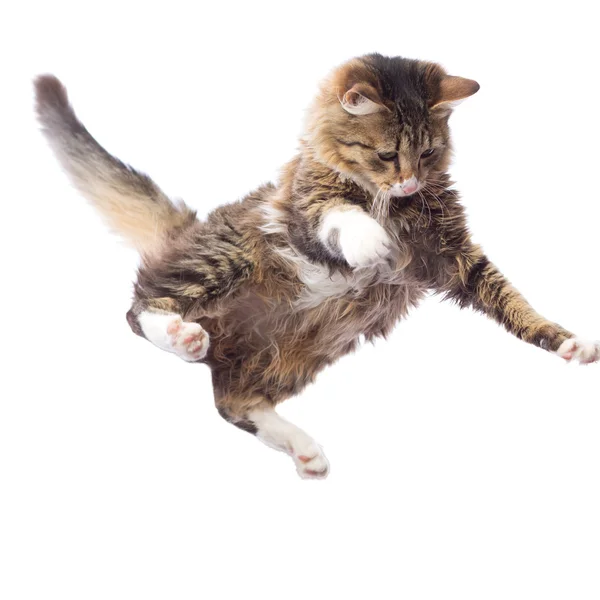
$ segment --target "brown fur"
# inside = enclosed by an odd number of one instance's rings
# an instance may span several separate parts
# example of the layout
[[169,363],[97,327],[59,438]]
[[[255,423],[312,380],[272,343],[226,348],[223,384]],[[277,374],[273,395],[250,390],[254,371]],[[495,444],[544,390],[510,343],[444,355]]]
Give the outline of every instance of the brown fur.
[[[537,314],[471,240],[462,206],[447,174],[451,149],[448,122],[451,102],[475,93],[479,86],[471,80],[450,77],[436,64],[373,55],[353,60],[338,69],[324,83],[311,111],[299,155],[287,165],[277,186],[265,185],[238,202],[216,209],[204,223],[194,219],[190,210],[174,207],[149,179],[130,169],[103,151],[76,119],[57,80],[43,77],[37,84],[39,111],[48,135],[63,164],[85,194],[97,204],[118,231],[131,238],[143,253],[135,290],[135,301],[127,319],[136,333],[142,334],[136,316],[143,310],[178,312],[186,321],[198,321],[210,336],[211,345],[204,362],[212,369],[215,395],[221,414],[248,431],[256,431],[245,415],[250,408],[267,402],[275,404],[300,391],[322,368],[357,348],[361,336],[369,339],[387,335],[399,320],[431,290],[457,302],[462,307],[471,306],[499,322],[516,337],[553,351],[572,334]],[[388,267],[355,274],[340,253],[335,233],[325,244],[316,235],[324,215],[334,207],[357,207],[377,218],[395,244]],[[307,265],[324,270],[339,282],[350,281],[349,287],[312,305],[303,301],[308,292],[303,270]],[[414,175],[428,184],[420,193],[404,198],[392,198],[379,192]],[[351,115],[343,108],[342,101],[353,105],[367,100],[377,106],[370,115]],[[103,174],[100,187],[91,181],[89,153]],[[432,157],[422,157],[427,149],[435,149]]]
[[113,230],[122,236],[141,252],[150,250],[167,239],[169,231],[175,231],[195,221],[195,213],[183,205],[175,206],[149,177],[127,166],[104,150],[75,116],[69,104],[66,90],[55,76],[45,75],[37,78],[36,83],[37,110],[45,133],[58,159],[76,187],[101,213]]

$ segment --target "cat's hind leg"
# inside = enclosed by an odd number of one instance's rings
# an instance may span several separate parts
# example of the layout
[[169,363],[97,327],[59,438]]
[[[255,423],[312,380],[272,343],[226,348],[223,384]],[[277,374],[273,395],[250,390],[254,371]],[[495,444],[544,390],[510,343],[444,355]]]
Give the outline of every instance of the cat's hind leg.
[[180,315],[173,313],[159,313],[148,310],[141,313],[138,317],[139,322],[144,335],[151,343],[164,350],[175,354],[184,360],[190,362],[198,361],[205,357],[209,346],[209,336],[199,323],[183,321]]
[[141,308],[134,306],[127,316],[129,322],[133,330],[159,348],[168,352],[173,353],[188,362],[195,362],[201,360],[205,357],[209,347],[209,336],[199,323],[191,321],[184,321],[180,314],[162,309],[160,303],[154,307],[152,302]]
[[268,446],[289,455],[293,460],[300,477],[306,479],[324,479],[329,474],[329,463],[322,449],[317,442],[301,429],[280,416],[271,404],[266,402],[262,402],[245,411],[243,417],[237,417],[217,403],[220,414],[228,421],[240,428],[253,434],[261,441]]
[[[230,221],[234,222],[242,216],[229,210],[225,215],[216,213],[211,216],[209,224],[197,222],[159,252],[144,256],[138,272],[133,305],[127,316],[130,325],[134,332],[146,338],[159,348],[173,353],[190,362],[201,360],[206,356],[209,346],[208,335],[196,320],[206,314],[207,307],[226,298],[232,298],[251,276],[255,265],[252,253],[243,246],[241,235],[231,227]],[[240,204],[235,209],[243,215],[243,209]]]

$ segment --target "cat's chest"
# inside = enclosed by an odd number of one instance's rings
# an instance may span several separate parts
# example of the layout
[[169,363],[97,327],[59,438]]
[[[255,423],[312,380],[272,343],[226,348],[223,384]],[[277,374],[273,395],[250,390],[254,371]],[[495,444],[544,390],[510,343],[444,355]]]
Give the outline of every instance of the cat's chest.
[[406,270],[400,268],[396,265],[381,264],[345,272],[305,260],[300,260],[296,262],[297,270],[297,276],[301,283],[300,290],[293,305],[298,309],[312,309],[337,299],[344,302],[355,299],[364,298],[371,289],[390,285],[394,286],[407,285],[409,279]]
[[398,320],[405,316],[410,308],[418,304],[427,291],[427,287],[421,280],[414,256],[410,253],[398,254],[388,262],[344,272],[330,269],[325,266],[302,260],[297,263],[297,273],[302,285],[293,306],[308,315],[308,322],[312,322],[314,317],[318,321],[312,331],[323,330],[346,341],[362,334],[368,337],[388,334]]
[[351,279],[345,283],[346,289],[340,281],[334,281],[332,287],[325,286],[317,291],[307,289],[298,301],[308,304],[312,302],[313,306],[300,311],[304,316],[300,318],[301,326],[314,337],[315,343],[327,346],[336,347],[349,343],[353,343],[363,335],[368,339],[388,334],[397,322],[407,314],[409,309],[418,304],[424,295],[426,290],[416,282],[402,279],[397,277],[392,284],[388,281],[370,283],[365,288],[360,280]]
[[299,265],[298,272],[298,279],[303,283],[293,305],[300,310],[313,309],[334,298],[342,298],[357,293],[360,289],[362,276],[357,276],[353,273],[344,274],[338,270],[332,270],[324,266],[306,261]]

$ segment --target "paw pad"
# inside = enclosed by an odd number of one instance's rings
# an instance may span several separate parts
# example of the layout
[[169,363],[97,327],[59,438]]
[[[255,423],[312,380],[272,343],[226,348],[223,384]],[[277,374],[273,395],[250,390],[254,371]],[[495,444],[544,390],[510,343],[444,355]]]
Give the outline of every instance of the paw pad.
[[173,352],[182,358],[187,361],[192,362],[202,359],[206,354],[209,344],[208,336],[204,329],[198,323],[182,321],[180,317],[170,323],[167,328]]

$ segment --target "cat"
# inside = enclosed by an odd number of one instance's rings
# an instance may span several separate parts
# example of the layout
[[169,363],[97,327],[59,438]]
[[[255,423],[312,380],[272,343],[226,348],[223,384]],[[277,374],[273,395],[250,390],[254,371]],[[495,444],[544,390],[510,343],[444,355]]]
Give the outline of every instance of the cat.
[[64,86],[52,75],[39,76],[35,81],[37,114],[50,145],[75,187],[101,212],[110,226],[140,251],[141,261],[127,322],[135,333],[186,361],[206,363],[211,369],[217,410],[225,419],[274,448],[290,454],[301,478],[325,478],[330,466],[320,446],[303,431],[277,414],[274,406],[303,389],[327,365],[357,348],[360,340],[384,336],[430,291],[466,307],[472,307],[503,325],[513,335],[570,361],[589,363],[600,360],[600,343],[583,340],[537,313],[471,240],[463,207],[448,175],[451,147],[448,121],[455,104],[479,91],[476,81],[449,75],[437,63],[373,54],[350,60],[331,72],[310,108],[298,155],[285,166],[278,185],[266,184],[237,202],[215,209],[203,222],[185,204],[172,202],[150,178],[117,160],[99,145],[73,113]]

